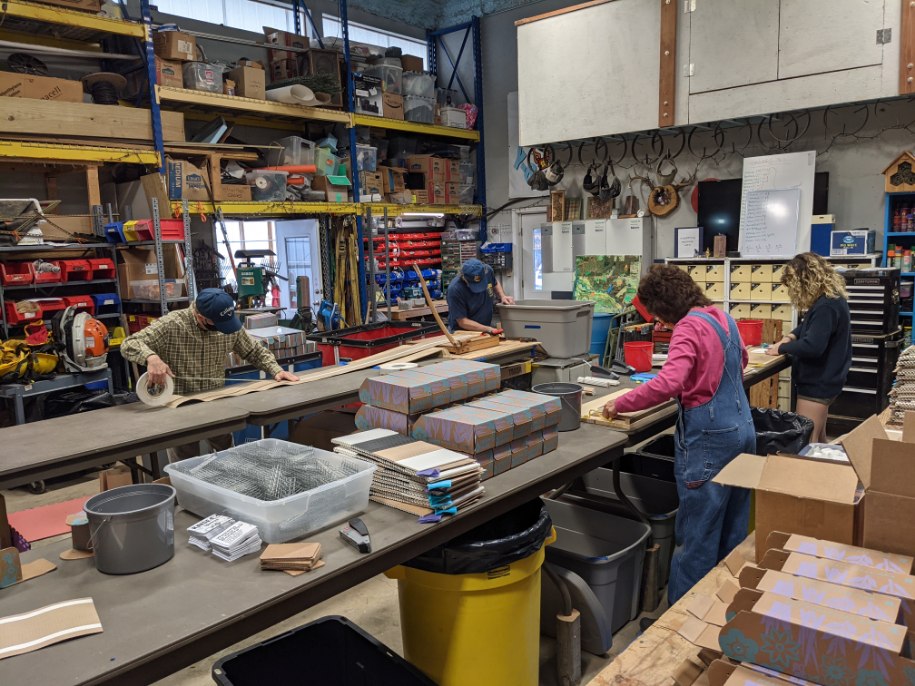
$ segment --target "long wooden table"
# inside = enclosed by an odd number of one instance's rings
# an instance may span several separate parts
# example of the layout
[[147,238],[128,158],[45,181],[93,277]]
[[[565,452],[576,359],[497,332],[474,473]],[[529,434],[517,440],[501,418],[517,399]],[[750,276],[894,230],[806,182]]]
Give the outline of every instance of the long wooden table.
[[[148,684],[270,626],[475,527],[621,456],[627,438],[621,434],[590,425],[561,435],[557,450],[485,482],[486,494],[480,502],[456,516],[435,525],[419,525],[415,517],[371,502],[363,518],[372,536],[373,552],[363,556],[339,540],[335,526],[308,539],[321,541],[326,567],[295,578],[276,572],[260,572],[255,556],[227,564],[187,546],[184,529],[197,519],[180,511],[176,517],[176,555],[169,563],[139,575],[109,576],[97,572],[92,560],[61,562],[56,572],[1,591],[2,616],[24,612],[67,599],[93,597],[105,632],[49,647],[30,654],[0,660],[0,684]],[[55,558],[69,543],[42,548],[41,556]],[[38,555],[29,552],[26,561]]]

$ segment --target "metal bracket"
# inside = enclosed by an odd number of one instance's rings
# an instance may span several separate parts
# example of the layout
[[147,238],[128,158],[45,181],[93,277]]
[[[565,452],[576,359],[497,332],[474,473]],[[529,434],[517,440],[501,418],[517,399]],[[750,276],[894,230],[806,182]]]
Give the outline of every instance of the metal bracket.
[[683,77],[689,78],[695,75],[695,66],[693,63],[683,64]]
[[891,43],[892,39],[892,28],[884,28],[876,31],[876,44],[881,45],[885,45]]
[[696,11],[696,6],[697,0],[684,0],[684,14],[691,13]]

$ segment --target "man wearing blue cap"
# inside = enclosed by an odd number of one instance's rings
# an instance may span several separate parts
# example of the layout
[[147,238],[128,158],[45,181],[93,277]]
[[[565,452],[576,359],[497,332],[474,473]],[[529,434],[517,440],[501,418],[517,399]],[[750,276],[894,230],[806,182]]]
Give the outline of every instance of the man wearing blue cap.
[[[228,354],[233,352],[277,381],[297,381],[298,377],[284,370],[269,350],[254,342],[243,328],[235,312],[235,300],[221,289],[203,289],[189,308],[171,312],[158,319],[145,329],[126,338],[121,345],[121,354],[127,360],[147,367],[148,380],[154,385],[162,385],[169,376],[174,377],[175,393],[188,394],[218,389],[225,385],[225,367]],[[176,449],[179,458],[199,455],[194,444]],[[211,440],[211,444],[219,449],[231,446],[231,436]]]
[[506,295],[496,279],[492,268],[476,259],[470,259],[463,263],[460,274],[454,278],[448,287],[446,296],[449,309],[449,329],[453,332],[457,330],[480,331],[490,334],[502,333],[492,326],[494,311],[494,296],[502,304],[510,305],[515,303],[513,298]]

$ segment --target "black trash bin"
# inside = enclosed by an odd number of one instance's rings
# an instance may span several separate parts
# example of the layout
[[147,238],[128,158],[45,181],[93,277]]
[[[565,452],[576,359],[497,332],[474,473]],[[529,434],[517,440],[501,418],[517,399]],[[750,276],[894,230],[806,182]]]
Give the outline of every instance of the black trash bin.
[[319,686],[435,686],[434,682],[388,648],[344,617],[330,616],[318,620],[223,658],[214,664],[212,674],[214,681],[221,686],[259,686],[263,684],[295,684]]
[[751,408],[756,435],[756,454],[763,456],[780,452],[786,453],[799,454],[808,444],[814,428],[813,421],[796,413],[769,408]]

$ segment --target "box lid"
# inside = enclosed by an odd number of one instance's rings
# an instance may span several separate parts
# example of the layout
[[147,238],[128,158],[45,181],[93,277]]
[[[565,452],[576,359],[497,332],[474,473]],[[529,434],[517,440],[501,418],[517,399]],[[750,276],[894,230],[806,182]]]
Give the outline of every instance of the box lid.
[[904,422],[902,441],[890,440],[878,416],[872,416],[840,440],[865,489],[885,493],[915,498],[915,452],[915,413],[907,413]]
[[351,184],[347,176],[343,175],[327,175],[326,178],[329,184],[337,186],[344,186],[348,187],[352,185]]
[[854,504],[858,481],[856,473],[846,465],[820,462],[794,456],[776,455],[764,458],[756,455],[742,454],[733,459],[712,481],[719,484],[782,494],[796,497],[850,505]]

